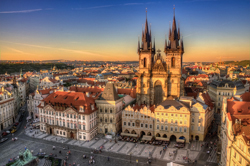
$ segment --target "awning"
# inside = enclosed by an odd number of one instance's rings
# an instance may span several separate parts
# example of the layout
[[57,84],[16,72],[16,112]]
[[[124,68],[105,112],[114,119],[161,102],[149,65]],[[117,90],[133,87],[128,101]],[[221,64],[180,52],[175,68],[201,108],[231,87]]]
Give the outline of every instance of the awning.
[[137,137],[138,137],[138,134],[134,134],[126,133],[121,133],[122,136]]
[[153,136],[149,136],[143,135],[142,140],[151,141]]
[[183,139],[177,139],[176,142],[183,143],[186,141]]
[[169,141],[169,138],[160,137],[156,137],[156,140]]

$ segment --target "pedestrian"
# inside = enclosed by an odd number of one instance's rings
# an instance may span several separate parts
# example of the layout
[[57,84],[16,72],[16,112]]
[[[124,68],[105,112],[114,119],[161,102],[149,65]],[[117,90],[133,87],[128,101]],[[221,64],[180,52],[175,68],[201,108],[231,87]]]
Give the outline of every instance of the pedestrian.
[[69,154],[71,154],[70,150],[69,149]]
[[109,162],[109,158],[108,156],[108,160]]

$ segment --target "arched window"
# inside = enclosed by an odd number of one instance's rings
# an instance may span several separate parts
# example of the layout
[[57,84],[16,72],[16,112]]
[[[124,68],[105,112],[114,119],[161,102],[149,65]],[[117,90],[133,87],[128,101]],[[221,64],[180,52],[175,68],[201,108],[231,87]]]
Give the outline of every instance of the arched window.
[[171,59],[171,67],[175,67],[175,58],[173,56]]
[[147,61],[146,57],[145,59],[144,57],[143,64],[144,62],[144,67],[146,67]]

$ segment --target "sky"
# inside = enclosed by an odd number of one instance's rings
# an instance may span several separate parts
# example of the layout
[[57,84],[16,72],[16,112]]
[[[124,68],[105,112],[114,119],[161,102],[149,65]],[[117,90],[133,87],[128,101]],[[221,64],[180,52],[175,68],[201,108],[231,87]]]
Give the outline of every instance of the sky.
[[232,60],[250,60],[250,0],[158,0],[139,0],[135,1],[127,0],[91,0],[93,1],[71,0],[0,0],[0,60],[54,60],[58,59],[71,60],[89,60],[104,61],[108,60],[121,61],[134,61],[138,60],[137,50],[138,36],[141,41],[142,27],[145,23],[146,13],[146,7],[148,21],[151,25],[152,37],[155,38],[156,48],[161,50],[164,57],[164,44],[166,36],[168,36],[169,26],[173,19],[173,5],[175,5],[175,13],[176,21],[179,22],[181,34],[183,37],[185,52],[183,55],[184,62],[214,62]]

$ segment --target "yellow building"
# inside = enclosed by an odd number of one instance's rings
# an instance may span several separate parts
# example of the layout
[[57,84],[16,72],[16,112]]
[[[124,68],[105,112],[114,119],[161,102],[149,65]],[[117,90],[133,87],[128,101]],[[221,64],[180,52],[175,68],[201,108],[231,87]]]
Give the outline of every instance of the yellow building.
[[190,117],[190,113],[189,108],[182,103],[178,101],[174,100],[164,100],[155,110],[155,126],[154,130],[156,140],[164,140],[161,138],[169,138],[170,142],[172,140],[185,139],[187,143],[188,141],[189,143],[189,137]]

